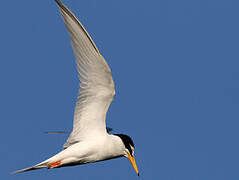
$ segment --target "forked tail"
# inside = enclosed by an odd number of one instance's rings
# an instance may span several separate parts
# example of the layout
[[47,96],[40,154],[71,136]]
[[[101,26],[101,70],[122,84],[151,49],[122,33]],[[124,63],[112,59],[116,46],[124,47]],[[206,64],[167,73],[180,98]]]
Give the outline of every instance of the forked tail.
[[47,168],[48,167],[47,163],[48,164],[47,162],[44,162],[40,163],[34,166],[23,169],[18,170],[11,173],[12,174],[13,174],[29,171],[43,168]]
[[62,160],[55,161],[53,160],[52,162],[52,158],[49,158],[49,159],[42,162],[34,166],[23,169],[18,170],[11,173],[14,174],[24,172],[38,169],[45,168],[51,169],[54,168],[62,166]]

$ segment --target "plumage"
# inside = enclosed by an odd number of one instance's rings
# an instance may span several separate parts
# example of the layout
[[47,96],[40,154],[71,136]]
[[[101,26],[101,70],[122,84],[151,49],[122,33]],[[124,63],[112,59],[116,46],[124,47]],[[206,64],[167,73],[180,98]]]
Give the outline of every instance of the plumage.
[[134,157],[134,145],[132,140],[129,136],[120,134],[112,135],[107,133],[106,122],[106,115],[109,107],[115,95],[114,80],[113,82],[111,71],[107,63],[90,36],[81,23],[69,9],[63,4],[59,0],[55,0],[58,5],[61,14],[71,38],[71,42],[75,57],[80,83],[79,93],[77,99],[74,115],[73,129],[69,137],[64,145],[63,150],[52,157],[32,167],[16,171],[14,172],[16,173],[43,168],[47,168],[51,169],[57,167],[70,166],[92,162],[95,162],[120,157],[124,156],[129,158],[138,175],[138,171]]
[[71,43],[75,54],[77,67],[80,81],[80,86],[79,93],[75,109],[74,118],[73,130],[67,141],[64,145],[64,148],[66,148],[73,144],[82,140],[86,138],[90,138],[106,132],[106,125],[105,120],[106,114],[115,94],[114,83],[112,78],[111,71],[109,67],[90,36],[80,22],[71,12],[68,8],[58,1],[57,2],[59,6],[61,14],[71,37]]

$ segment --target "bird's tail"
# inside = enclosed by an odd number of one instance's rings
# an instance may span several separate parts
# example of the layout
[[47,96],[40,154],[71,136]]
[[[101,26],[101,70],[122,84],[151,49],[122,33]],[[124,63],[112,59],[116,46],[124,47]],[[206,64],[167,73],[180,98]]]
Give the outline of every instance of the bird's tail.
[[43,168],[47,168],[48,166],[48,162],[44,161],[45,162],[42,162],[34,166],[23,169],[18,170],[11,173],[12,174],[13,174],[29,171]]

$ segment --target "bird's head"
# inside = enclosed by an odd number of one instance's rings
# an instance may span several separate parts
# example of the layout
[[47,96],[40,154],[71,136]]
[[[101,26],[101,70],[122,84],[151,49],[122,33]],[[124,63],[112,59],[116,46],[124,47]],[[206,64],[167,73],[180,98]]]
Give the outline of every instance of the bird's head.
[[120,138],[122,141],[125,147],[124,156],[128,158],[129,159],[137,174],[139,177],[139,172],[137,167],[135,159],[134,154],[135,147],[133,142],[131,138],[127,135],[123,134],[113,134],[115,135],[119,137],[120,137]]

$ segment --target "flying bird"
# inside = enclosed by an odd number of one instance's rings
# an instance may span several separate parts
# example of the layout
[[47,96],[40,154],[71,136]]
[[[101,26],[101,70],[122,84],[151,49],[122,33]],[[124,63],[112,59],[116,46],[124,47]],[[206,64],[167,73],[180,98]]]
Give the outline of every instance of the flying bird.
[[130,161],[137,174],[139,174],[134,155],[135,146],[132,140],[128,135],[122,134],[108,134],[106,126],[106,115],[109,107],[115,95],[115,89],[111,71],[107,63],[96,46],[93,40],[79,20],[76,17],[65,5],[58,0],[55,0],[59,8],[65,24],[71,38],[71,42],[76,60],[77,67],[80,83],[79,92],[74,113],[73,129],[63,147],[63,150],[52,157],[42,162],[31,167],[15,171],[12,173],[17,173],[44,168],[52,169],[67,166],[71,166],[100,161],[121,157],[127,157]]

